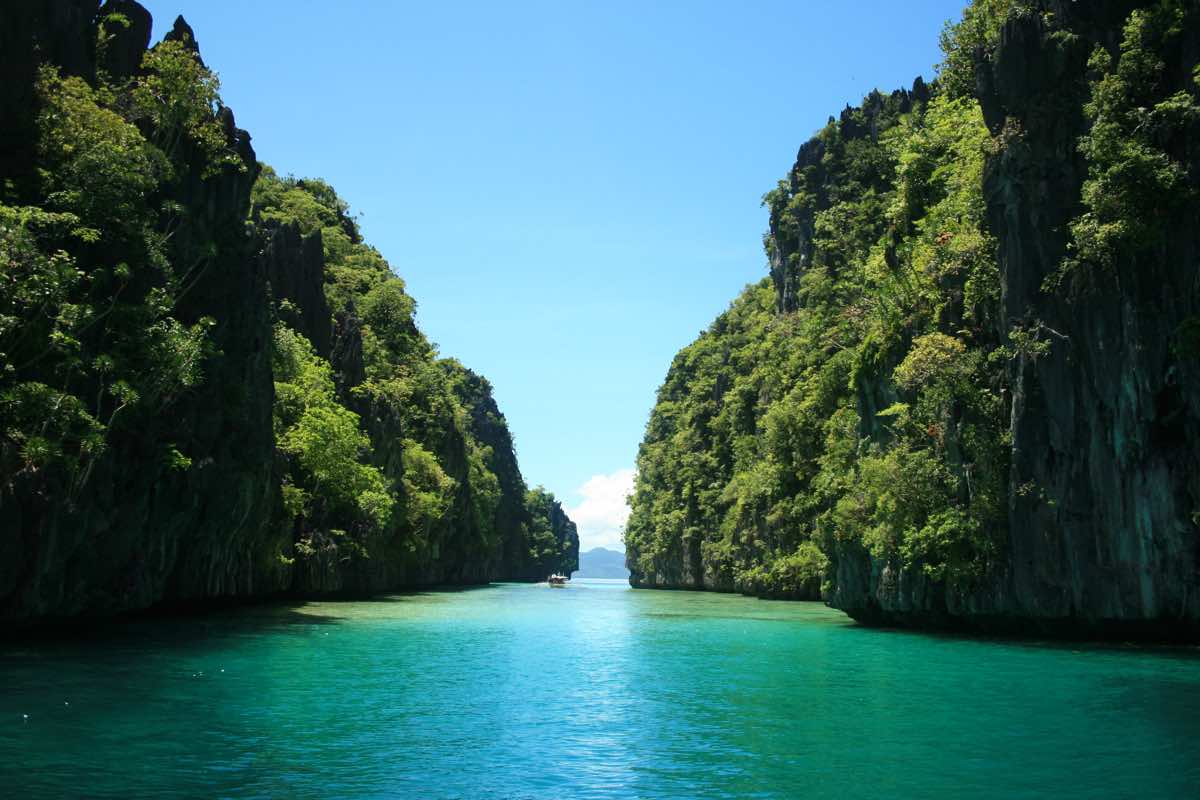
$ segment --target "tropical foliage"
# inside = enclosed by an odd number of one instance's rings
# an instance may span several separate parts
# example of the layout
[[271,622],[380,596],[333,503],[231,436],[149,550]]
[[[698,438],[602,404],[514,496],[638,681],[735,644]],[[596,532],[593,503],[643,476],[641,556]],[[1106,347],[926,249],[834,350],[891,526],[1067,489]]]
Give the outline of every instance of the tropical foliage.
[[561,535],[549,542],[538,535],[552,527],[551,508],[524,503],[525,491],[503,415],[495,407],[489,384],[452,359],[441,359],[415,323],[416,303],[378,251],[364,243],[348,204],[323,180],[283,177],[266,167],[253,188],[251,219],[265,233],[281,225],[294,225],[302,237],[320,236],[325,264],[324,300],[339,323],[335,338],[361,340],[362,378],[315,352],[303,333],[305,325],[288,300],[279,301],[276,334],[276,437],[286,465],[285,481],[298,514],[298,539],[315,552],[340,547],[348,558],[366,560],[382,552],[389,560],[421,565],[435,559],[481,560],[498,574],[543,577],[533,565],[561,561],[572,544]]
[[[137,78],[118,85],[92,85],[77,77],[62,77],[54,67],[43,67],[38,77],[37,154],[36,184],[28,186],[7,185],[0,213],[0,400],[4,410],[0,442],[0,480],[6,484],[33,475],[72,498],[88,483],[97,459],[117,438],[146,439],[161,457],[182,468],[188,461],[169,437],[147,436],[182,396],[205,379],[205,364],[211,355],[210,318],[188,319],[177,306],[206,259],[202,252],[189,264],[172,259],[169,241],[177,213],[165,196],[180,166],[176,147],[164,147],[158,137],[166,120],[147,120],[148,137],[140,126],[135,97],[146,92],[183,57],[169,48]],[[215,89],[215,76],[196,66],[188,80],[202,80]]]
[[[995,558],[1002,539],[1007,473],[1005,414],[1005,348],[995,333],[999,301],[995,247],[984,225],[983,171],[991,140],[977,102],[953,82],[925,90],[870,97],[819,132],[787,179],[763,198],[772,216],[766,247],[777,278],[748,288],[708,331],[676,357],[646,429],[626,538],[635,580],[651,583],[681,582],[775,596],[815,597],[837,552],[862,547],[880,561],[921,571],[936,579],[970,582]],[[946,73],[965,70],[962,54],[994,33],[999,10],[984,2],[969,12],[964,24],[948,32]]]
[[[1001,159],[1025,146],[1021,126],[1012,116],[986,127],[978,97],[1014,66],[993,62],[1007,25],[1036,28],[1067,52],[1079,52],[1080,35],[1062,28],[1047,3],[975,0],[942,36],[944,57],[936,83],[885,96],[874,93],[822,129],[802,150],[791,174],[763,198],[771,217],[765,245],[773,279],[748,288],[672,365],[645,431],[626,539],[635,583],[701,586],[769,595],[817,597],[839,563],[868,564],[875,574],[904,575],[965,593],[1004,558],[1009,497],[1041,491],[1031,483],[1010,487],[1012,376],[1050,352],[1049,333],[1039,321],[1002,319],[1000,278],[984,200],[985,178]],[[1086,170],[1066,257],[1042,291],[1071,293],[1112,276],[1114,262],[1154,258],[1172,229],[1190,227],[1198,194],[1187,166],[1200,122],[1200,74],[1182,82],[1166,65],[1192,62],[1181,56],[1187,32],[1200,23],[1195,4],[1163,0],[1127,12],[1121,37],[1097,44],[1089,59],[1085,100],[1068,109],[1069,90],[1056,94],[1058,117],[1077,115],[1086,133],[1077,143]],[[1200,337],[1193,317],[1177,331],[1176,351],[1194,354]]]
[[[527,492],[505,422],[484,379],[439,354],[415,324],[416,304],[380,253],[365,243],[347,203],[324,180],[287,178],[257,164],[221,102],[218,76],[205,66],[185,25],[128,65],[130,18],[115,12],[96,20],[95,75],[67,75],[51,64],[41,67],[36,84],[36,163],[29,179],[0,186],[0,486],[5,498],[60,497],[84,516],[98,503],[144,511],[165,475],[202,487],[215,461],[193,452],[199,426],[207,443],[235,453],[234,430],[274,443],[275,458],[246,467],[256,474],[224,483],[246,490],[245,507],[275,507],[267,524],[284,533],[266,556],[277,570],[299,565],[292,589],[358,590],[440,580],[536,577],[541,569],[572,569],[573,533],[554,498]],[[272,280],[260,296],[222,299],[221,292],[251,281],[220,281],[218,269],[264,270],[274,246]],[[264,341],[225,341],[227,303],[239,309],[238,330]],[[148,459],[157,466],[142,485],[113,476]],[[175,414],[179,404],[201,395],[220,412]],[[90,499],[82,496],[105,457],[106,484]],[[288,251],[288,242],[320,243],[311,251]],[[218,376],[233,376],[238,383],[216,385]],[[251,483],[266,476],[270,492]],[[175,515],[186,530],[186,508]]]

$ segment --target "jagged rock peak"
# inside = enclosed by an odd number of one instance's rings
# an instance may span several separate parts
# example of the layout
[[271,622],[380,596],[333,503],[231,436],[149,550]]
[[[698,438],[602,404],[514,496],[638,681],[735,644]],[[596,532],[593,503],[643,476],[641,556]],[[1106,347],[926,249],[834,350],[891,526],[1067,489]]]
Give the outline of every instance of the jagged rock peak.
[[178,41],[195,54],[202,64],[203,63],[198,44],[193,30],[181,14],[175,20],[171,31],[164,36],[164,41]]
[[97,53],[98,66],[114,78],[120,79],[130,77],[139,69],[143,54],[150,44],[152,28],[152,15],[142,6],[133,0],[106,0],[97,13],[97,26],[103,31],[105,44]]

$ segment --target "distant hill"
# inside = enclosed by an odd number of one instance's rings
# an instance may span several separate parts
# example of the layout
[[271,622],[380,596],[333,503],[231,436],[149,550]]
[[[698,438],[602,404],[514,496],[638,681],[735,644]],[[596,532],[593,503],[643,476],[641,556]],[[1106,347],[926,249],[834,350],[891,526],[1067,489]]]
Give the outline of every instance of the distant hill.
[[576,578],[627,579],[630,572],[625,568],[625,553],[611,550],[601,547],[597,547],[579,555],[579,570],[573,573],[571,577]]

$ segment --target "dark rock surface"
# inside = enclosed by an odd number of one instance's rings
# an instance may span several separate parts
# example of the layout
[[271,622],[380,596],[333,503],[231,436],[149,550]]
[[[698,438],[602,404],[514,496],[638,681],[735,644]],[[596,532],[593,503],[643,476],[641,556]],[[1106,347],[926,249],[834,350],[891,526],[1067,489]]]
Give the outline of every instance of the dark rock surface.
[[[1068,294],[1041,289],[1067,253],[1069,221],[1079,212],[1081,188],[1088,171],[1077,144],[1087,125],[1080,110],[1087,97],[1087,58],[1096,43],[1115,51],[1123,22],[1138,2],[1049,3],[1060,32],[1050,31],[1042,14],[1019,15],[1005,24],[996,54],[977,68],[982,108],[994,136],[1006,126],[1023,134],[991,159],[985,185],[990,229],[999,241],[1004,330],[1017,324],[1037,329],[1050,348],[1046,355],[1017,357],[1012,369],[1012,451],[1006,560],[975,592],[951,592],[919,575],[872,563],[865,553],[840,557],[831,604],[862,620],[889,624],[940,625],[1016,632],[1190,638],[1200,635],[1200,534],[1195,517],[1200,504],[1200,364],[1179,354],[1180,329],[1200,311],[1200,232],[1194,225],[1175,231],[1149,253],[1118,260],[1113,271]],[[1165,64],[1164,78],[1179,86],[1193,73],[1200,53],[1200,31],[1190,28],[1172,63]],[[1178,157],[1189,167],[1193,185],[1200,183],[1200,127],[1193,122]]]
[[366,378],[365,366],[363,358],[363,346],[361,321],[352,305],[337,315],[334,322],[332,350],[330,360],[335,373],[335,379],[344,400],[349,400],[349,390],[361,384]]
[[556,563],[544,565],[546,572],[552,572],[569,576],[579,568],[579,538],[576,524],[566,514],[560,502],[554,501],[551,505],[550,516],[550,525],[558,545],[566,545],[561,560]]
[[[812,263],[815,216],[810,212],[802,218],[794,229],[782,230],[774,216],[770,221],[768,239],[772,246],[768,248],[770,274],[776,289],[778,309],[783,313],[794,311],[798,308],[797,290],[801,276]],[[884,111],[885,96],[876,91],[867,97],[862,109],[866,122],[859,122],[851,106],[844,109],[837,122],[841,135],[848,139],[875,135],[875,121]],[[825,144],[815,137],[801,146],[791,173],[795,176],[812,167],[812,184],[824,189],[828,177],[823,164]],[[915,102],[923,102],[929,99],[929,86],[918,76],[911,90],[897,90],[891,94],[888,112],[893,113],[907,113]],[[827,207],[829,198],[823,194],[818,194],[809,205],[815,207]]]
[[[1200,329],[1200,221],[1194,188],[1200,185],[1200,121],[1193,112],[1155,124],[1149,105],[1181,92],[1194,94],[1200,60],[1200,7],[1194,2],[1156,4],[1134,0],[1098,0],[1086,3],[1051,1],[1014,5],[993,46],[975,48],[975,91],[989,134],[982,187],[986,231],[995,241],[1000,301],[976,310],[979,341],[1008,346],[989,390],[997,399],[997,429],[1006,460],[999,517],[988,530],[998,546],[970,577],[935,578],[918,563],[869,553],[855,534],[820,542],[830,561],[821,590],[827,603],[867,623],[1088,637],[1200,638],[1200,365],[1195,332]],[[1189,206],[1173,218],[1149,202],[1141,214],[1169,220],[1145,247],[1121,249],[1110,266],[1088,262],[1064,287],[1051,284],[1074,253],[1071,226],[1086,210],[1083,183],[1095,174],[1080,141],[1091,132],[1089,59],[1099,46],[1119,60],[1132,13],[1172,7],[1189,16],[1151,63],[1153,101],[1139,100],[1129,115],[1156,130],[1151,152],[1160,147],[1187,172]],[[846,185],[831,143],[874,139],[901,114],[932,95],[919,78],[909,91],[869,95],[862,106],[829,121],[835,136],[818,136],[801,147],[789,179],[767,197],[773,213],[766,241],[775,308],[782,323],[803,305],[802,283],[813,265],[834,278],[847,266],[816,246],[816,217]],[[630,546],[631,583],[636,586],[746,592],[705,548],[713,520],[698,520],[689,497],[660,498],[683,522],[658,522],[650,556]],[[902,401],[893,376],[908,343],[851,374],[862,449],[886,447],[890,436],[879,413]],[[703,385],[686,349],[673,363],[659,396],[669,410]],[[962,308],[963,285],[946,283],[946,332],[965,327]],[[719,365],[704,364],[714,405],[737,408]],[[855,192],[890,192],[893,174],[858,177]],[[673,432],[670,410],[646,441],[658,444]],[[1014,346],[1017,328],[1036,336],[1036,350]],[[965,475],[968,469],[947,446],[949,471]],[[727,474],[715,469],[696,484],[720,486]],[[733,336],[718,317],[712,337]],[[692,443],[692,451],[713,455],[709,442]],[[889,267],[895,254],[883,246],[880,253]],[[650,479],[647,491],[663,490]]]
[[[105,72],[113,79],[119,80],[134,75],[140,67],[143,55],[150,44],[152,29],[152,18],[147,10],[132,0],[107,0],[99,11],[98,32],[105,41],[102,51],[97,52],[97,67]],[[120,18],[120,22],[113,21]]]
[[[332,364],[341,401],[363,418],[377,465],[393,483],[404,478],[403,443],[410,434],[394,408],[361,398],[350,391],[365,381],[362,323],[351,305],[334,320],[325,294],[326,264],[320,232],[304,237],[294,224],[247,224],[252,187],[260,169],[248,134],[237,127],[231,110],[221,107],[217,116],[236,161],[213,174],[211,161],[184,140],[178,170],[160,192],[179,207],[170,241],[170,261],[187,274],[173,313],[186,325],[211,317],[215,353],[204,366],[205,381],[148,424],[114,434],[80,495],[68,497],[33,474],[22,475],[0,490],[0,623],[14,626],[89,615],[103,615],[167,604],[190,604],[286,593],[297,595],[360,595],[423,586],[546,577],[530,567],[525,490],[508,431],[486,383],[479,378],[468,407],[472,432],[491,449],[491,468],[500,479],[502,495],[491,538],[474,525],[467,444],[456,420],[446,420],[436,457],[458,489],[452,508],[415,550],[399,532],[401,513],[387,532],[365,543],[370,558],[353,558],[327,534],[312,538],[313,557],[295,558],[303,530],[282,525],[281,473],[273,430],[272,336],[276,315],[311,341],[317,354]],[[135,76],[150,38],[150,15],[132,0],[108,0],[102,9],[95,0],[39,0],[0,6],[0,176],[36,192],[35,78],[41,63],[57,65],[63,73],[96,81],[98,25],[107,35],[101,67],[111,78]],[[574,568],[579,543],[573,526],[558,506],[554,523],[562,541],[575,543],[563,568]],[[177,442],[192,462],[184,469],[170,467],[161,456],[163,442]],[[180,17],[166,37],[199,52],[191,27]],[[119,12],[129,23],[104,19]]]
[[[11,621],[106,613],[206,598],[260,595],[285,589],[289,578],[278,557],[291,543],[269,525],[279,488],[274,476],[271,425],[270,321],[265,269],[254,260],[244,224],[258,166],[247,134],[237,128],[227,108],[220,117],[231,149],[243,165],[202,177],[203,157],[184,152],[184,163],[192,165],[169,186],[170,198],[183,209],[171,246],[174,260],[195,266],[194,279],[177,304],[178,319],[190,324],[207,315],[216,322],[211,335],[223,355],[206,364],[207,381],[144,429],[123,433],[98,460],[82,495],[66,499],[46,490],[35,476],[22,477],[4,490],[0,541],[4,541],[4,567],[0,572],[0,616]],[[17,87],[5,81],[5,120],[12,119],[10,103],[30,92],[32,73],[24,58],[53,61],[67,73],[92,76],[98,4],[61,1],[24,4],[13,15],[5,8],[3,31],[23,30],[35,48],[7,66],[19,72]],[[149,32],[149,15],[133,3],[115,2],[104,7],[127,15],[131,27],[116,26],[106,68],[121,72],[134,70]],[[169,439],[184,443],[194,466],[186,471],[171,470],[157,455],[157,443]],[[10,150],[5,141],[4,164],[28,145],[21,140]]]
[[[265,241],[260,251],[260,258],[264,266],[274,300],[283,305],[280,314],[281,318],[307,338],[318,355],[326,359],[330,358],[332,350],[332,315],[324,292],[323,279],[325,267],[322,237],[320,231],[304,237],[295,223],[281,224],[267,223],[263,231]],[[361,341],[359,357],[361,362]]]
[[35,162],[36,137],[33,128],[37,106],[34,88],[39,65],[48,62],[58,65],[63,74],[94,80],[95,70],[93,25],[99,6],[98,0],[39,0],[35,2],[9,2],[0,9],[0,147],[0,174],[18,182],[28,181]]
[[181,43],[199,58],[202,64],[203,60],[200,56],[199,45],[194,34],[194,31],[182,16],[177,16],[173,24],[171,31],[164,35],[164,41],[177,41]]

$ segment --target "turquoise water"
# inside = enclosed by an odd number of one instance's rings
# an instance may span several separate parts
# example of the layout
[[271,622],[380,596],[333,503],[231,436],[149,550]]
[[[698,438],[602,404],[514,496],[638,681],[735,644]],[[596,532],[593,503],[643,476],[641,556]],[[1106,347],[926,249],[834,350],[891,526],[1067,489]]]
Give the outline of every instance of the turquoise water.
[[977,797],[1200,797],[1200,657],[1194,649],[1103,648],[969,640],[864,629],[818,604],[771,602],[730,596],[634,591],[621,583],[577,582],[564,590],[510,584],[454,593],[408,595],[370,603],[318,603],[184,619],[128,623],[84,639],[0,645],[0,796],[67,796],[533,798],[572,797],[716,798]]

